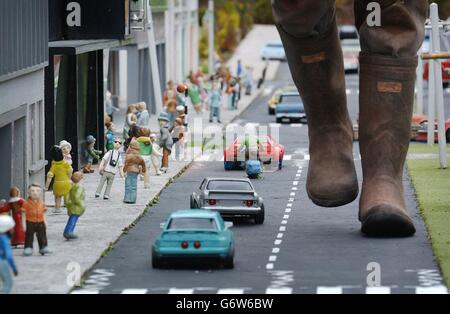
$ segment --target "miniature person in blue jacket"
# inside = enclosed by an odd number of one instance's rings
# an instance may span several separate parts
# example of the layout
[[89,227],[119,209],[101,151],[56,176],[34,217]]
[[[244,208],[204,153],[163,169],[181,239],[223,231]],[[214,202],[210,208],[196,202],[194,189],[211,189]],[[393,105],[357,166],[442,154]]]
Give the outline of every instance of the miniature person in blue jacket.
[[10,239],[6,233],[12,229],[16,225],[11,217],[3,214],[0,218],[0,279],[3,283],[3,285],[0,285],[0,294],[8,294],[12,289],[13,282],[9,268],[11,268],[15,276],[19,275],[14,261],[10,244]]

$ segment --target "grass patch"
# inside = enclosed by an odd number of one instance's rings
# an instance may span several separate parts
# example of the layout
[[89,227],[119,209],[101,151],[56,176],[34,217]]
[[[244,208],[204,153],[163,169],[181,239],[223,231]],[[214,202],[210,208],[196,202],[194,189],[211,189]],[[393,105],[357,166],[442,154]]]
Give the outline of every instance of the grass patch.
[[[427,227],[436,259],[440,267],[447,286],[450,286],[450,169],[439,169],[439,164],[437,160],[408,160],[408,168],[416,193],[421,213]],[[433,147],[415,144],[411,146],[413,153],[437,153],[437,146]]]
[[[411,154],[438,154],[439,152],[439,148],[438,144],[436,144],[432,146],[430,146],[425,143],[411,143],[408,153]],[[447,153],[449,153],[450,155],[450,145],[447,145]]]

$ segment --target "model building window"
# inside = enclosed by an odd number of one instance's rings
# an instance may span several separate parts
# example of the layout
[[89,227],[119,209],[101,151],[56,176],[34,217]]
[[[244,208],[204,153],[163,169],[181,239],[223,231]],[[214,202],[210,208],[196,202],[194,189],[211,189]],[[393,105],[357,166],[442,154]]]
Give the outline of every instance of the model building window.
[[44,159],[43,148],[43,140],[44,138],[42,130],[43,130],[43,119],[42,106],[42,102],[38,102],[31,105],[30,112],[30,121],[31,119],[30,127],[31,137],[30,135],[31,143],[30,141],[31,151],[31,155],[32,161],[31,159],[32,165]]

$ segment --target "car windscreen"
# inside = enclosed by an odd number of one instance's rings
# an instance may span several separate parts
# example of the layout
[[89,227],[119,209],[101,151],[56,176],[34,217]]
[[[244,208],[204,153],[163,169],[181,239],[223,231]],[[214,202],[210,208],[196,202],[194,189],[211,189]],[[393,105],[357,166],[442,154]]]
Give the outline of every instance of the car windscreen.
[[217,225],[215,219],[211,218],[174,218],[170,220],[167,230],[173,230],[171,231],[178,230],[217,230]]
[[217,190],[236,191],[251,191],[253,190],[249,182],[243,181],[230,181],[220,180],[216,180],[214,181],[210,181],[208,184],[207,189],[210,190]]
[[302,101],[299,95],[282,95],[280,99],[280,103],[287,104],[297,104],[302,103]]

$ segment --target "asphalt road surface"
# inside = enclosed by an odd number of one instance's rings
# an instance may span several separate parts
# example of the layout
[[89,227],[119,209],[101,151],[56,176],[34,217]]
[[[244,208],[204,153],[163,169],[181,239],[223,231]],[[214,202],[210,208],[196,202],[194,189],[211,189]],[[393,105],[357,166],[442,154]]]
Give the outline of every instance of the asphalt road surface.
[[[194,162],[190,169],[163,191],[160,201],[125,235],[121,238],[110,253],[98,263],[88,275],[83,289],[73,291],[77,293],[128,293],[229,294],[294,293],[437,293],[443,291],[441,276],[434,259],[425,228],[417,209],[413,190],[408,180],[404,181],[408,206],[416,223],[417,233],[415,237],[403,239],[373,239],[364,237],[360,232],[360,224],[357,219],[358,201],[346,206],[334,209],[325,209],[313,205],[306,195],[305,187],[308,164],[308,148],[307,127],[300,125],[279,125],[280,140],[286,147],[287,158],[283,171],[266,171],[262,178],[253,182],[257,190],[265,199],[266,219],[265,224],[258,226],[246,220],[235,221],[234,231],[236,240],[235,268],[231,270],[217,268],[212,265],[188,265],[181,268],[159,270],[151,268],[151,245],[160,232],[160,225],[172,211],[189,208],[189,196],[205,177],[244,177],[243,171],[224,172],[222,162]],[[275,117],[267,115],[267,101],[270,90],[291,81],[287,65],[282,64],[276,81],[266,83],[266,91],[235,121],[240,124],[251,123],[269,125],[274,123]],[[351,116],[355,121],[357,114],[357,76],[349,76],[347,91]],[[357,142],[355,148],[355,158],[361,180],[361,172]],[[381,280],[376,288],[371,287],[375,276]]]

